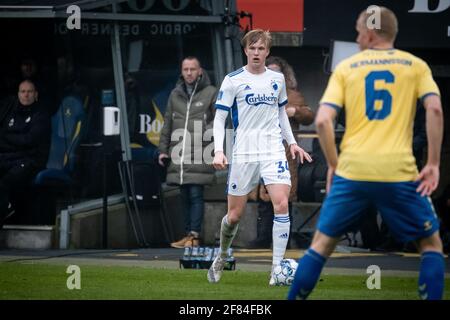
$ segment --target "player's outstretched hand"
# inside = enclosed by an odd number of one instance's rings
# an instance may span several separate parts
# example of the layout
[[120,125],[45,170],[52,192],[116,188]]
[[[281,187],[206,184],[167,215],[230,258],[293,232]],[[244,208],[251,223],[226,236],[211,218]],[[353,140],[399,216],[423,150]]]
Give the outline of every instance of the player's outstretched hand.
[[296,155],[298,154],[299,155],[300,163],[304,164],[303,163],[305,158],[308,162],[312,162],[312,159],[310,155],[296,144],[291,144],[290,147],[290,151],[292,158],[292,159],[296,159]]
[[228,162],[226,157],[222,151],[217,151],[219,152],[216,152],[213,160],[213,164],[214,168],[218,170],[222,170],[225,169],[228,164]]
[[427,164],[421,171],[417,177],[416,181],[421,181],[416,191],[422,195],[420,196],[429,196],[437,188],[439,181],[439,166],[435,165]]

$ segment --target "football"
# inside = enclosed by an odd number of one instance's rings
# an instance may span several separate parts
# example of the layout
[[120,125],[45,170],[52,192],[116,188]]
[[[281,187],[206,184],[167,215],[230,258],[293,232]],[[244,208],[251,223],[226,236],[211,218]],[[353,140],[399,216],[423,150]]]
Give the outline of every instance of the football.
[[295,260],[291,259],[284,259],[280,261],[280,264],[275,267],[273,271],[273,276],[275,283],[275,285],[282,286],[289,286],[292,282],[294,278],[296,270],[297,270],[298,264]]

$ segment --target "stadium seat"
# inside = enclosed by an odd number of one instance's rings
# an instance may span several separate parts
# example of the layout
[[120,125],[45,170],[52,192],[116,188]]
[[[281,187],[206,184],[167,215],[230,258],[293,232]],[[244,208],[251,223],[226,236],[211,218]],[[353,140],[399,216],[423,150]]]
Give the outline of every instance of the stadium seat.
[[75,95],[69,95],[63,98],[59,109],[52,118],[52,128],[50,152],[47,164],[47,168],[38,173],[33,184],[40,186],[51,186],[70,185],[72,181],[71,175],[75,169],[76,151],[80,142],[80,134],[85,115],[85,109],[81,98]]

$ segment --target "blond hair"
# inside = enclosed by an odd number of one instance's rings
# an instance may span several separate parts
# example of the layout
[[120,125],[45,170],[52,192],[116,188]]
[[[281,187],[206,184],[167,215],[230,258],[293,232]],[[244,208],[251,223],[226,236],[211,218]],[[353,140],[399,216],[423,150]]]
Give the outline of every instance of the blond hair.
[[272,48],[271,47],[272,42],[272,38],[270,33],[271,32],[260,29],[254,29],[245,34],[241,41],[241,45],[245,48],[250,45],[255,43],[260,40],[264,42],[268,49]]
[[[398,22],[396,16],[393,11],[385,7],[378,7],[380,10],[380,27],[373,29],[377,35],[385,40],[390,41],[395,41],[398,31]],[[368,19],[372,16],[367,11],[369,10],[365,10],[361,12],[359,17],[363,23],[364,28],[368,28]]]

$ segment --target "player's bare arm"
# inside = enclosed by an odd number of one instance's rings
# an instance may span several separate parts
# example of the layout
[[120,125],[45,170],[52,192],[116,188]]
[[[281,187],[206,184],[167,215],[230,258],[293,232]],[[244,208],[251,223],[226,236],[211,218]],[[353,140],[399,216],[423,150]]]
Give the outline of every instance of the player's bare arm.
[[436,95],[430,95],[424,99],[423,103],[426,110],[426,125],[428,145],[428,158],[426,164],[419,174],[418,178],[421,182],[417,190],[423,196],[429,196],[437,188],[439,181],[439,175],[440,155],[443,133],[443,115],[440,97]]
[[328,193],[332,182],[332,178],[337,166],[338,160],[338,156],[335,142],[335,138],[333,122],[338,114],[335,109],[326,105],[322,104],[319,108],[316,118],[315,122],[317,130],[319,137],[319,141],[327,161],[328,168],[326,189]]

